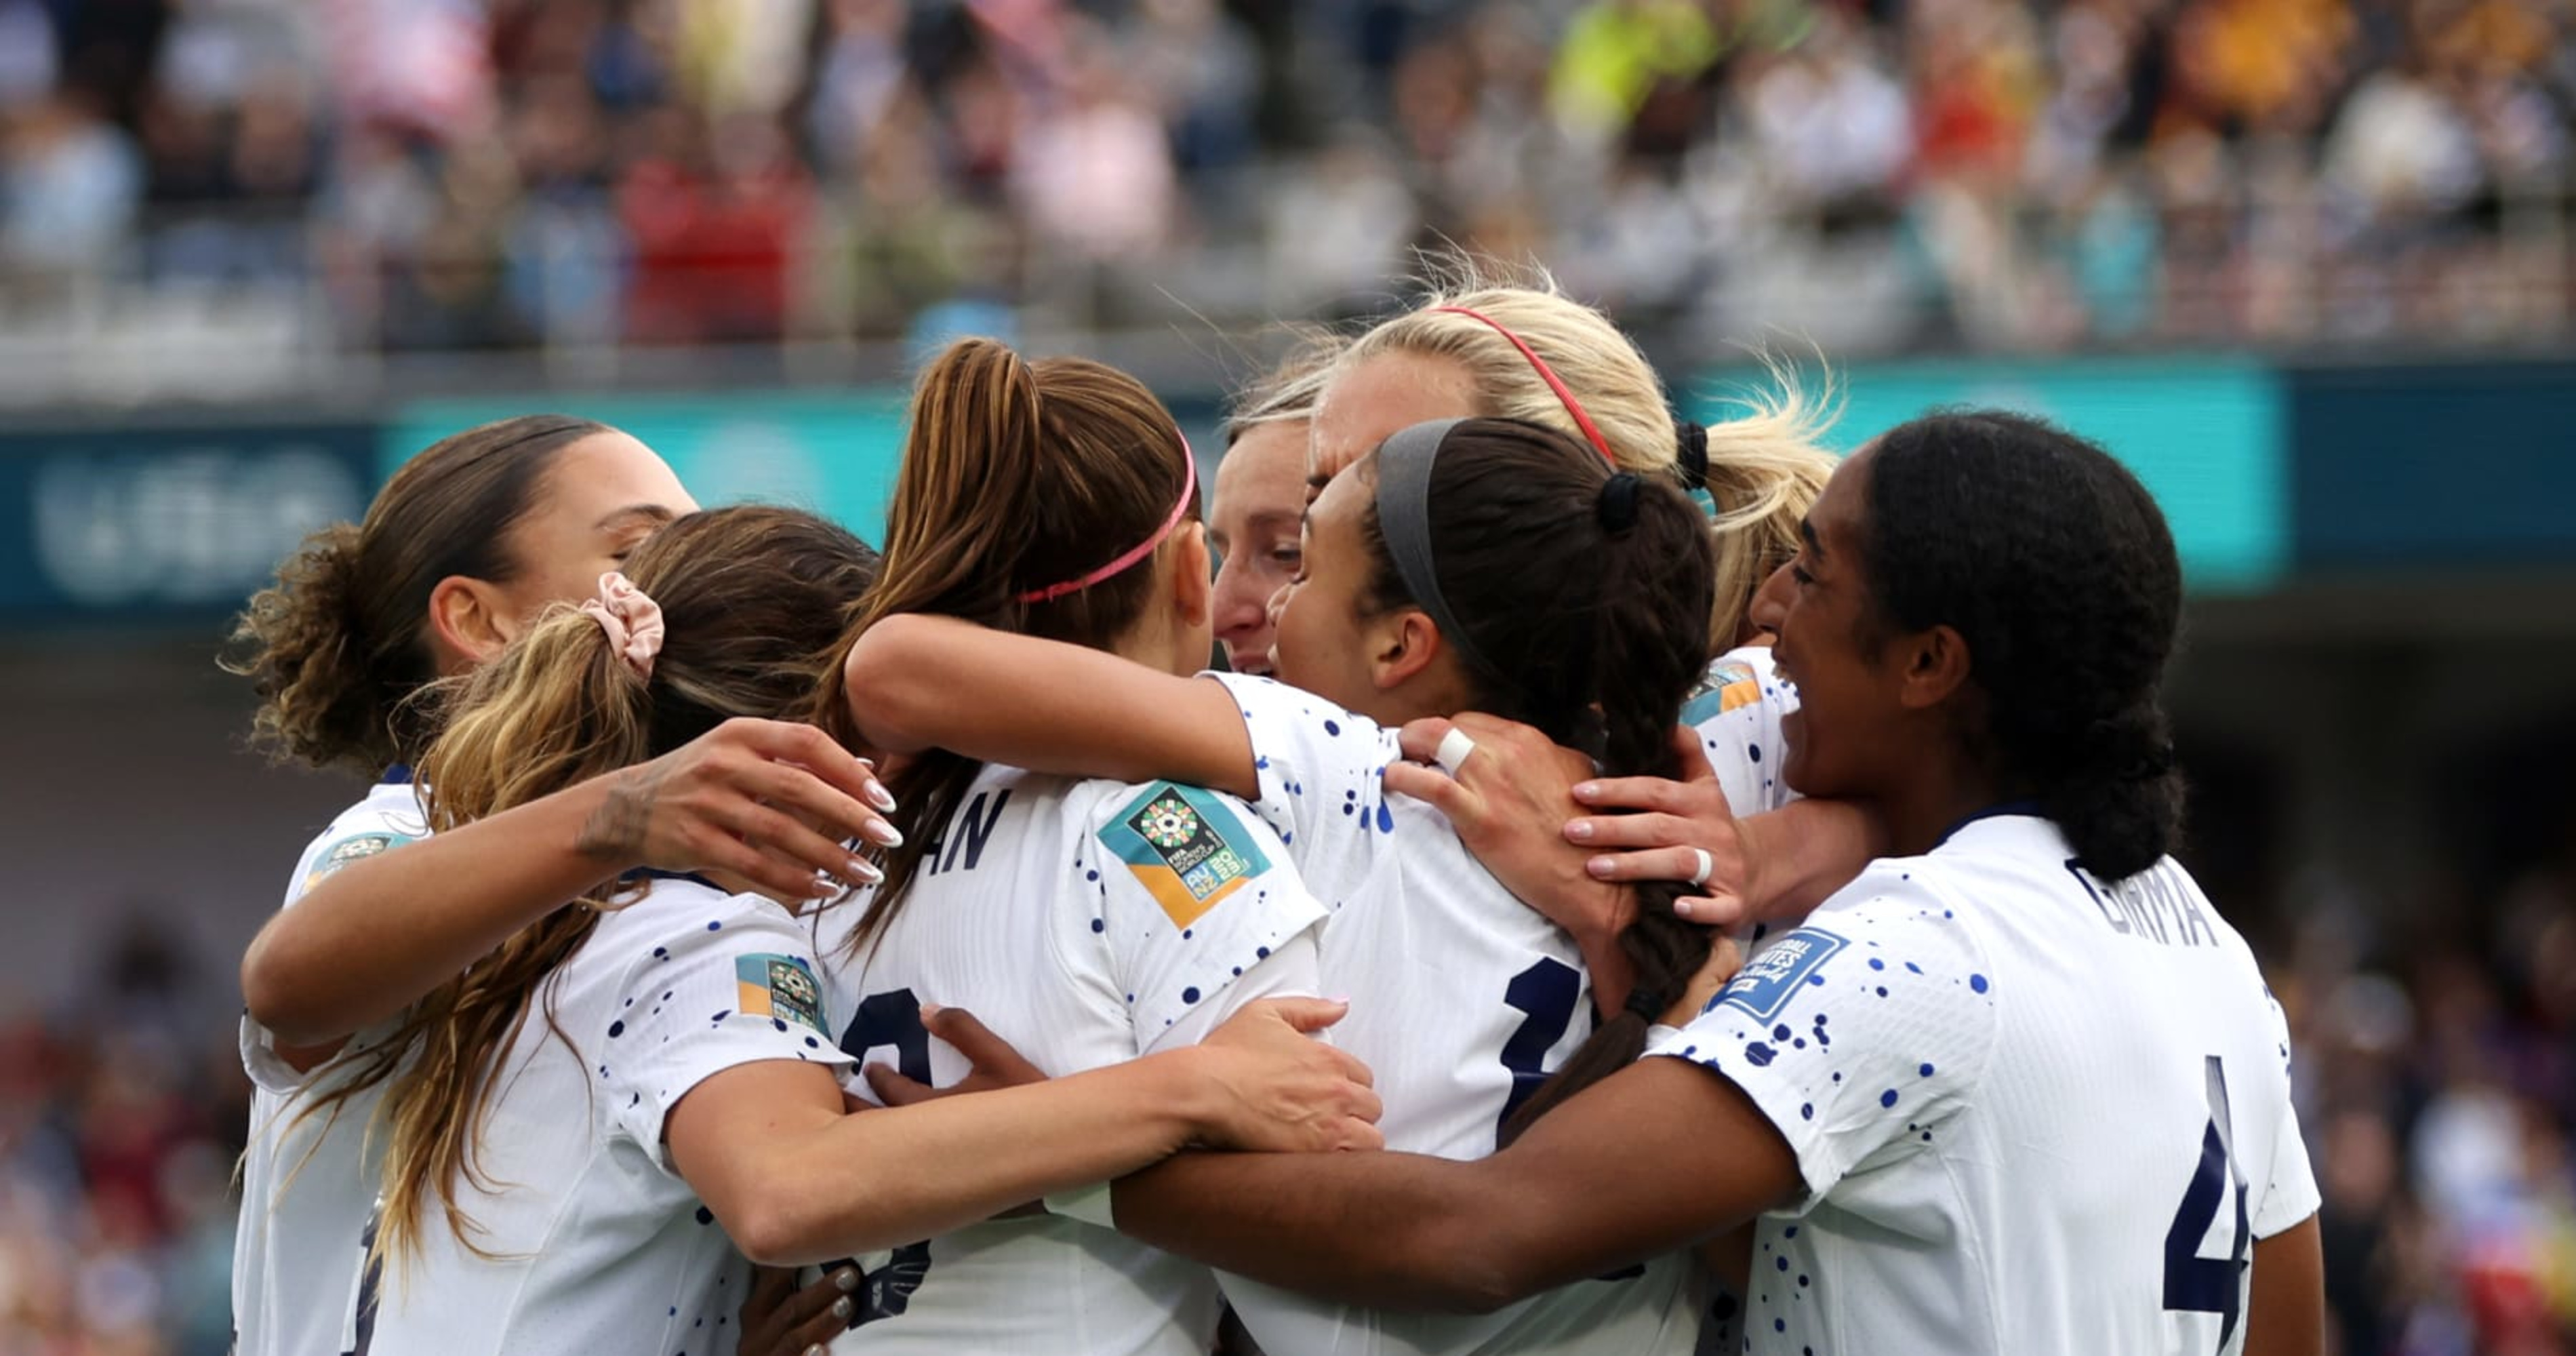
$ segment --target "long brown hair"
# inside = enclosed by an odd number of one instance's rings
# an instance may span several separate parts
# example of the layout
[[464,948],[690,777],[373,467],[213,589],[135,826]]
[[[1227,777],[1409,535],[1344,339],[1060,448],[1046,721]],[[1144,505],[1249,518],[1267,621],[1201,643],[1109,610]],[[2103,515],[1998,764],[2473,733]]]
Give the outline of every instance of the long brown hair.
[[315,532],[279,567],[274,585],[256,594],[236,622],[223,667],[249,678],[262,704],[254,720],[253,739],[284,759],[375,773],[391,763],[413,761],[433,732],[431,710],[411,699],[438,674],[424,629],[429,600],[440,580],[456,575],[507,584],[523,567],[507,546],[510,529],[536,505],[555,457],[574,442],[611,429],[590,420],[540,413],[487,423],[443,438],[409,460],[379,492],[361,523],[339,523]]
[[[571,605],[557,603],[499,657],[444,689],[446,726],[419,764],[433,828],[451,828],[670,751],[734,717],[791,718],[803,709],[875,575],[876,554],[854,535],[813,515],[780,507],[742,506],[692,513],[661,529],[630,556],[627,575],[661,607],[667,635],[648,677],[639,677],[611,647],[598,623]],[[474,1156],[501,1057],[529,1016],[531,995],[590,935],[596,911],[564,908],[531,925],[413,1006],[395,1035],[360,1055],[353,1077],[316,1106],[336,1108],[365,1086],[388,1084],[378,1115],[391,1131],[383,1168],[379,1248],[397,1260],[417,1255],[428,1203],[435,1196],[451,1229],[472,1249],[475,1226],[457,1201],[460,1180],[490,1190]]]
[[[1432,468],[1426,509],[1434,578],[1468,643],[1459,649],[1483,662],[1467,666],[1473,708],[1532,725],[1556,741],[1594,756],[1607,776],[1678,776],[1672,732],[1705,663],[1703,626],[1713,595],[1715,571],[1698,508],[1663,476],[1613,470],[1593,448],[1559,431],[1516,420],[1470,418],[1449,429]],[[1675,918],[1669,906],[1682,887],[1665,882],[1640,884],[1638,917],[1619,938],[1636,971],[1632,995],[1505,1124],[1504,1143],[1574,1092],[1625,1065],[1641,1052],[1652,1015],[1676,1000],[1707,954],[1708,930]],[[1378,611],[1415,605],[1389,553],[1373,502],[1361,526],[1372,563],[1366,606]],[[1376,453],[1353,468],[1375,482]]]
[[[1169,411],[1136,378],[1097,362],[1066,356],[1029,361],[996,340],[968,338],[943,351],[922,373],[913,397],[903,458],[891,502],[882,574],[849,644],[880,618],[901,614],[942,614],[1013,632],[1105,649],[1145,615],[1161,579],[1158,558],[1053,599],[1030,601],[1025,595],[1083,576],[1151,537],[1169,520],[1187,482],[1187,448]],[[909,759],[888,778],[904,843],[886,854],[885,873],[851,942],[854,955],[902,907],[928,846],[948,822],[982,764],[935,749]],[[832,665],[817,700],[816,723],[854,745],[842,664]],[[1195,499],[1181,509],[1187,522],[1198,518]]]

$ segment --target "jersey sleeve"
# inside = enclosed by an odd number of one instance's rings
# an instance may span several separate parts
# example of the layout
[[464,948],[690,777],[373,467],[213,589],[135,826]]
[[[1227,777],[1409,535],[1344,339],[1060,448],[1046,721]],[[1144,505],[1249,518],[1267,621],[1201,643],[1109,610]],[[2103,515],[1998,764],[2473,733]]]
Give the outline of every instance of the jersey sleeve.
[[1243,1000],[1230,992],[1235,983],[1326,916],[1286,854],[1282,838],[1237,800],[1199,788],[1160,782],[1116,788],[1101,795],[1090,816],[1082,870],[1097,886],[1098,908],[1091,927],[1105,941],[1112,973],[1124,992],[1141,1049],[1212,1003],[1229,1012]]
[[1795,1212],[1807,1211],[1857,1168],[1889,1165],[1932,1144],[1982,1077],[1995,1040],[1998,978],[1992,975],[1973,937],[1937,895],[1894,871],[1875,868],[1800,926],[1767,942],[1694,1021],[1649,1048],[1648,1055],[1687,1058],[1730,1080],[1746,1093],[1795,1153],[1808,1194]]
[[[424,820],[390,810],[373,801],[341,814],[326,831],[307,846],[288,885],[282,908],[291,908],[314,886],[349,864],[378,855],[428,836]],[[275,1034],[245,1011],[239,1025],[238,1050],[245,1071],[259,1089],[281,1096],[290,1096],[310,1084],[324,1066],[300,1071],[278,1053]],[[351,1035],[342,1045],[343,1053],[369,1048],[401,1026],[399,1016]]]
[[1782,719],[1799,706],[1795,689],[1772,674],[1769,648],[1756,646],[1731,650],[1712,664],[1704,683],[1684,707],[1683,723],[1695,729],[1732,811],[1740,817],[1776,809],[1799,797],[1780,778],[1780,765],[1785,753]]
[[644,1148],[665,1171],[674,1171],[663,1143],[664,1122],[671,1109],[698,1083],[729,1068],[754,1062],[795,1060],[825,1065],[836,1077],[852,1059],[831,1038],[832,1023],[811,937],[774,905],[755,896],[722,897],[709,893],[704,910],[674,913],[671,929],[629,966],[604,1013],[605,1030],[578,1034],[600,1052],[600,1074],[613,1128]]
[[1259,677],[1217,673],[1241,709],[1255,758],[1260,795],[1251,806],[1296,855],[1307,876],[1318,881],[1358,879],[1378,852],[1389,851],[1396,821],[1383,788],[1383,770],[1402,756],[1396,732],[1302,690]]
[[2280,1099],[2279,1121],[2270,1150],[2265,1192],[2249,1223],[2256,1239],[2270,1238],[2300,1224],[2319,1210],[2321,1199],[2290,1094],[2290,1045],[2286,1017],[2277,1000],[2266,992],[2271,1032],[2281,1054],[2278,1080],[2270,1084]]

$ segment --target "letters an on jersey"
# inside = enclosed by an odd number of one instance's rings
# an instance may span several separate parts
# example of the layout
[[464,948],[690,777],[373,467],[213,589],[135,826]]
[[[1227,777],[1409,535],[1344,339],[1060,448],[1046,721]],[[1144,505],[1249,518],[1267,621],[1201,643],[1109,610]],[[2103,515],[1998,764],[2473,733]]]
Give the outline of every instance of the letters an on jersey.
[[1250,879],[1268,871],[1272,865],[1236,813],[1202,790],[1166,782],[1151,785],[1096,834],[1100,842],[1135,876],[1176,926],[1188,927]]

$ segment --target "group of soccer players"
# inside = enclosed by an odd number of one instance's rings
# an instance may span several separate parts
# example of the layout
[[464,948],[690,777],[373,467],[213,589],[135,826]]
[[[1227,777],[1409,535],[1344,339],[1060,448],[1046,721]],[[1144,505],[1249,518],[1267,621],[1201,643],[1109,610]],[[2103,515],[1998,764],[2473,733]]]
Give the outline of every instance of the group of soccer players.
[[285,755],[381,778],[305,850],[281,911],[244,957],[243,1057],[257,1085],[234,1284],[243,1353],[860,1351],[1208,1353],[2320,1351],[2316,1191],[2289,1101],[2287,1031],[2245,946],[2171,857],[2183,800],[2157,692],[2180,610],[2180,566],[2154,500],[2100,448],[2042,422],[1990,410],[1926,414],[1837,463],[1793,387],[1714,427],[1675,419],[1655,371],[1607,318],[1546,287],[1460,279],[1358,336],[1316,336],[1238,403],[1205,523],[1194,452],[1147,388],[1110,366],[962,340],[920,373],[881,556],[841,527],[785,507],[699,508],[653,452],[613,428],[540,415],[465,430],[414,457],[359,522],[318,533],[244,613],[236,662],[261,693],[260,729]]

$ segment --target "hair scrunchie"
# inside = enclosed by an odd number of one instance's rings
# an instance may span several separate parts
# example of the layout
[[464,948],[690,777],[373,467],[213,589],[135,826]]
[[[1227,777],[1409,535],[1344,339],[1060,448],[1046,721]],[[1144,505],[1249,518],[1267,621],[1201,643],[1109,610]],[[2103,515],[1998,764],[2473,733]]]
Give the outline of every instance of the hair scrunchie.
[[1596,501],[1596,515],[1602,527],[1612,536],[1621,535],[1635,526],[1638,516],[1638,494],[1643,482],[1633,473],[1622,471],[1611,475],[1603,484]]
[[1700,491],[1706,488],[1708,467],[1707,428],[1694,420],[1676,420],[1675,428],[1678,447],[1676,473],[1685,491]]
[[594,620],[606,635],[611,648],[638,678],[649,680],[665,637],[663,615],[657,603],[621,573],[613,570],[600,576],[598,596],[580,603],[580,611]]

